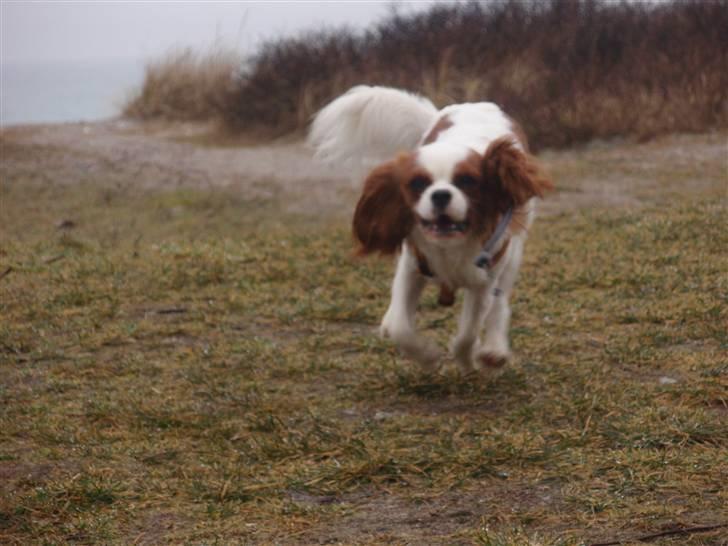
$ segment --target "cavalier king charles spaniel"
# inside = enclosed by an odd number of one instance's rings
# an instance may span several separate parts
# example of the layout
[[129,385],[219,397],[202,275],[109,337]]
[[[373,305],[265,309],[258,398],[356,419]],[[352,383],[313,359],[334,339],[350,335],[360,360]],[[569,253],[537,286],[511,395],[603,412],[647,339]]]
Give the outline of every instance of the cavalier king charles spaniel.
[[308,139],[318,158],[345,168],[371,167],[354,213],[353,230],[361,255],[376,253],[398,256],[389,306],[381,322],[380,333],[392,339],[405,355],[419,362],[427,373],[437,371],[443,358],[437,344],[417,333],[415,315],[420,296],[428,280],[440,285],[440,304],[453,305],[457,288],[464,289],[463,305],[450,349],[462,373],[493,372],[502,368],[510,358],[508,331],[510,316],[509,298],[520,266],[527,231],[534,219],[535,201],[553,186],[529,154],[526,139],[518,125],[496,105],[488,102],[455,104],[438,111],[429,100],[401,90],[382,87],[357,86],[327,105],[315,116]]

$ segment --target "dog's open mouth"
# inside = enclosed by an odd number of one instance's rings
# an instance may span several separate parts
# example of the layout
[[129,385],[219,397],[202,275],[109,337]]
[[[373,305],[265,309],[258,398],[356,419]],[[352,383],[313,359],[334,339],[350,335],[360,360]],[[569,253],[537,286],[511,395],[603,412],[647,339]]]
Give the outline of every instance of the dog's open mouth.
[[421,224],[426,233],[438,237],[451,237],[464,234],[469,224],[465,221],[461,222],[457,222],[450,218],[448,215],[442,214],[434,220],[429,220],[421,219]]

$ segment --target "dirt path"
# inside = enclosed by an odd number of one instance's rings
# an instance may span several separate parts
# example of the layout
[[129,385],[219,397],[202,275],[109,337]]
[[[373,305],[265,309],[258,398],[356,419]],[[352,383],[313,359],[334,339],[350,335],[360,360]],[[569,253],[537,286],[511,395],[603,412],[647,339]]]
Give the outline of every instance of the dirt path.
[[[251,198],[282,196],[287,212],[310,213],[348,213],[357,192],[349,180],[349,174],[313,161],[309,150],[301,141],[260,146],[246,146],[214,143],[208,136],[209,127],[192,124],[143,124],[122,120],[111,120],[106,122],[14,127],[0,131],[3,167],[19,161],[30,171],[54,184],[72,184],[86,177],[102,173],[97,183],[130,185],[145,189],[200,188],[228,188],[241,191]],[[626,141],[594,143],[579,149],[564,151],[547,151],[541,154],[541,160],[552,175],[559,191],[543,203],[542,213],[549,214],[591,206],[623,207],[655,202],[675,194],[726,193],[728,166],[728,136],[724,132],[698,135],[672,135],[642,145]]]

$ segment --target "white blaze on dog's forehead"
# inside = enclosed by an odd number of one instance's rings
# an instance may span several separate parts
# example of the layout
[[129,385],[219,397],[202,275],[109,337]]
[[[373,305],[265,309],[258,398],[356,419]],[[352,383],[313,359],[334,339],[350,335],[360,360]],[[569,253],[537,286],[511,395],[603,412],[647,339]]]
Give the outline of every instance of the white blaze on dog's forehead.
[[471,149],[443,142],[436,142],[431,144],[423,146],[417,151],[416,160],[417,164],[425,169],[430,176],[433,182],[448,182],[452,179],[455,167],[471,153]]

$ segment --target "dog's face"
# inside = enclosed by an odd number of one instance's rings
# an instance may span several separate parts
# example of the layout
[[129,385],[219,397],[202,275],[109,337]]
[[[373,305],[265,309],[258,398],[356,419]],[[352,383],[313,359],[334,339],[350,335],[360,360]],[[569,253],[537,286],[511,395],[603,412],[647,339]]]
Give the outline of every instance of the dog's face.
[[403,154],[396,159],[374,169],[367,179],[354,216],[354,233],[361,246],[360,253],[380,252],[386,254],[394,253],[413,230],[420,230],[427,240],[438,246],[455,246],[468,237],[481,237],[497,223],[499,216],[512,207],[518,207],[552,187],[550,181],[542,176],[529,156],[518,149],[510,138],[495,140],[482,155],[467,148],[437,142],[423,146],[413,153]]
[[461,149],[450,146],[432,144],[422,147],[415,155],[415,164],[421,168],[423,172],[414,174],[406,183],[404,189],[414,214],[416,227],[420,229],[428,239],[441,243],[456,240],[465,237],[471,226],[468,218],[471,208],[469,196],[464,191],[473,189],[477,182],[477,173],[468,171],[466,162],[458,160],[463,154]]

